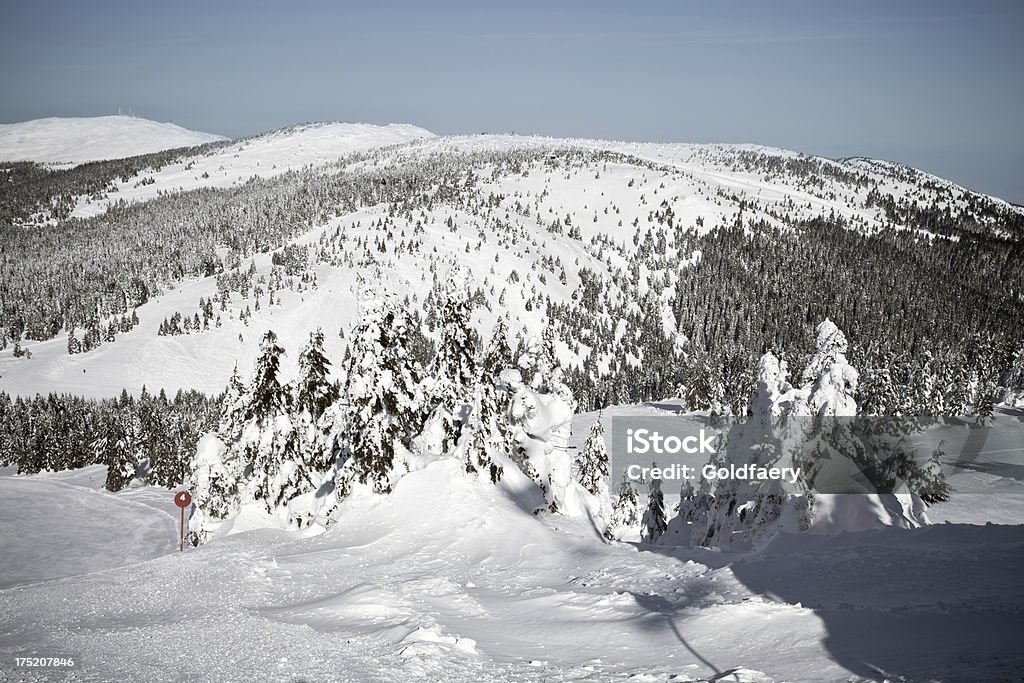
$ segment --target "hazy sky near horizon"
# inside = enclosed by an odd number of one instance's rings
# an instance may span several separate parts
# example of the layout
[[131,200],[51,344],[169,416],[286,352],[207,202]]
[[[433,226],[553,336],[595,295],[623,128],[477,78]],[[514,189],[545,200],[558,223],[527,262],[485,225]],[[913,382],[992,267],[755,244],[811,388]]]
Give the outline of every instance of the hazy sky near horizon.
[[93,116],[131,108],[137,115],[234,137],[293,123],[318,120],[414,123],[438,133],[500,132],[682,142],[756,142],[830,156],[864,155],[902,161],[980,190],[1024,204],[1024,2],[648,2],[326,2],[68,2],[7,0],[0,16],[0,123],[50,116]]

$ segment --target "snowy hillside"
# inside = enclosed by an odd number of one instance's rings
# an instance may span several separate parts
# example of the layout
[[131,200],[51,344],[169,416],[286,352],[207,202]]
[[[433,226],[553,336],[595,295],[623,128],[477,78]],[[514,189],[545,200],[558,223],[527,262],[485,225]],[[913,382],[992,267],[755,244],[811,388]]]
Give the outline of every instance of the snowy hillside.
[[222,136],[189,130],[169,122],[156,122],[142,118],[118,115],[86,118],[47,118],[11,124],[0,124],[0,161],[32,161],[51,164],[79,164],[91,161],[115,159],[140,155],[176,148],[195,146],[210,142],[225,140]]
[[113,201],[141,202],[150,200],[165,192],[179,192],[203,187],[224,188],[238,185],[254,177],[268,178],[308,166],[321,166],[352,153],[433,137],[432,133],[416,126],[396,124],[381,126],[362,124],[331,122],[299,125],[238,140],[229,145],[201,154],[183,157],[173,164],[113,183],[104,202],[81,197],[71,216],[86,217],[104,212]]
[[[68,356],[70,328],[80,337],[97,307],[106,309],[110,290],[104,273],[92,278],[102,290],[87,295],[70,326],[68,303],[53,300],[53,315],[64,317],[65,331],[46,339],[61,323],[47,318],[30,325],[22,345],[32,353],[31,360],[0,352],[0,390],[18,394],[54,391],[114,396],[123,388],[221,390],[236,360],[244,371],[251,366],[262,331],[274,328],[289,353],[287,364],[311,328],[324,328],[330,353],[341,353],[340,332],[354,324],[356,279],[370,279],[377,288],[410,295],[419,307],[436,282],[458,277],[488,302],[479,324],[485,333],[498,313],[535,334],[553,316],[568,327],[576,315],[588,320],[579,336],[566,326],[563,358],[568,365],[592,364],[599,374],[615,374],[614,365],[641,368],[647,334],[641,327],[655,317],[664,333],[681,342],[709,326],[688,319],[685,291],[718,283],[720,260],[705,261],[710,249],[733,250],[719,235],[738,224],[758,227],[750,249],[781,248],[780,235],[795,242],[843,240],[841,231],[878,236],[879,248],[894,257],[901,250],[884,245],[908,235],[907,252],[930,253],[938,265],[956,257],[940,255],[970,235],[1005,232],[1008,219],[1023,221],[1024,213],[952,185],[919,178],[905,167],[829,160],[749,145],[666,145],[501,136],[435,137],[418,127],[335,124],[302,125],[241,140],[125,177],[113,177],[102,192],[74,197],[72,216],[114,221],[119,235],[112,244],[140,240],[139,224],[152,230],[149,246],[125,253],[132,273],[154,267],[143,251],[173,254],[165,242],[180,231],[172,212],[186,211],[194,237],[174,237],[178,251],[204,242],[203,271],[218,270],[231,263],[255,267],[254,286],[237,292],[211,323],[184,335],[158,336],[160,325],[175,315],[193,317],[200,299],[221,298],[214,276],[169,277],[182,264],[168,263],[144,278],[146,302],[136,305],[117,295],[108,314],[135,311],[140,325],[87,353]],[[801,306],[813,306],[814,318],[839,317],[857,303],[822,301],[813,278],[800,278],[803,294],[775,297],[773,305],[790,307],[794,326],[782,331],[762,307],[744,314],[763,317],[770,343],[790,345],[807,325]],[[23,323],[55,295],[41,284],[58,275],[61,259],[74,262],[81,248],[64,244],[40,266],[55,273],[36,272],[11,297],[24,299]],[[279,289],[272,306],[252,294],[281,273],[271,251],[286,243],[304,250],[303,263]],[[878,281],[879,324],[887,324],[899,308],[885,274]],[[243,232],[256,229],[248,216],[266,214],[275,210],[272,241],[249,242]],[[138,217],[109,220],[103,215],[113,202],[134,203]],[[377,191],[391,183],[416,179],[415,197],[399,189]],[[945,322],[938,331],[958,340],[955,326]],[[856,239],[850,237],[845,258],[856,259]],[[950,279],[921,271],[922,283]],[[747,324],[732,334],[752,335],[758,327]],[[198,188],[219,188],[208,203]],[[907,301],[922,301],[908,280]],[[975,278],[984,281],[983,269],[957,274]],[[170,207],[168,194],[180,195],[180,208]],[[584,300],[599,282],[598,301]],[[204,207],[221,201],[224,207],[211,214]],[[1010,279],[1006,296],[1018,300]],[[263,201],[288,193],[293,199]],[[992,299],[993,315],[1004,305]]]
[[[951,523],[919,530],[888,529],[857,534],[783,536],[759,554],[602,542],[587,522],[560,516],[535,517],[527,511],[535,502],[517,477],[491,487],[466,474],[457,462],[441,460],[403,478],[391,496],[348,501],[334,530],[317,537],[255,529],[178,554],[175,544],[177,512],[169,490],[142,486],[111,495],[97,490],[104,477],[96,470],[0,479],[0,516],[23,521],[0,530],[5,552],[0,561],[0,651],[53,650],[81,655],[80,680],[150,679],[167,670],[186,680],[286,680],[605,681],[686,681],[1009,680],[1024,668],[1016,642],[1024,621],[1019,573],[1024,541],[1021,493],[1004,495],[1001,515],[1012,515],[1015,526],[990,525],[986,510],[967,505],[945,513]],[[1003,470],[972,474],[977,499],[1005,489],[1016,459],[1003,455]],[[573,433],[584,433],[595,415],[581,416]],[[54,525],[52,509],[75,523]]]
[[[1024,212],[897,163],[830,159],[751,145],[648,144],[506,135],[436,136],[418,127],[328,123],[295,126],[240,140],[68,168],[10,163],[0,205],[0,518],[0,653],[58,649],[81,657],[80,680],[210,680],[679,681],[999,680],[1019,677],[1024,496],[1021,402],[1024,398]],[[605,439],[622,420],[697,421],[724,432],[692,465],[790,465],[789,482],[704,478],[696,489],[653,477],[609,487],[621,470]],[[172,490],[190,489],[182,553]],[[936,430],[906,433],[902,419],[938,415]],[[856,418],[893,417],[884,434]],[[852,488],[827,489],[846,475]]]

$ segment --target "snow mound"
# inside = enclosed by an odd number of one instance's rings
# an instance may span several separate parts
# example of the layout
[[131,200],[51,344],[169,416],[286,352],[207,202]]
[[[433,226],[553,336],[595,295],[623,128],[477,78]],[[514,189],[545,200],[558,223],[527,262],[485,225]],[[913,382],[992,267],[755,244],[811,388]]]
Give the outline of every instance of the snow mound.
[[0,161],[34,161],[43,163],[81,164],[86,162],[122,158],[152,153],[168,149],[193,146],[227,139],[222,136],[190,130],[169,122],[158,122],[131,116],[104,116],[100,117],[46,118],[11,124],[0,124]]

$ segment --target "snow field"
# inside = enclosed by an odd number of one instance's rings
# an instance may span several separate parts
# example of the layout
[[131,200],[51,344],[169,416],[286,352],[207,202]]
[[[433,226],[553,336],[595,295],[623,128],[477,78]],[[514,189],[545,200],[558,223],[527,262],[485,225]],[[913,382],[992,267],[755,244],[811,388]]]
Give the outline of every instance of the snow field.
[[[391,496],[358,496],[345,502],[336,527],[315,537],[265,529],[246,530],[178,554],[172,492],[145,487],[114,494],[100,493],[102,468],[23,478],[0,477],[2,519],[40,519],[53,509],[74,509],[93,497],[108,500],[103,525],[137,538],[164,537],[145,546],[125,546],[122,534],[96,535],[69,524],[37,524],[32,536],[17,534],[3,544],[22,559],[18,587],[0,590],[0,650],[7,654],[48,647],[84,654],[78,680],[155,680],[174,670],[182,680],[440,680],[466,681],[651,680],[839,681],[883,678],[981,680],[1011,678],[1024,667],[1015,639],[1024,623],[1024,592],[1018,579],[1024,550],[1024,496],[1015,497],[1014,526],[986,525],[984,507],[957,523],[908,530],[892,528],[833,536],[784,534],[759,553],[741,553],[603,542],[584,519],[530,513],[542,500],[521,474],[510,471],[496,487],[468,477],[456,460],[440,459],[400,480]],[[62,579],[41,558],[23,554],[23,545],[43,544],[66,563]],[[125,554],[120,567],[71,562],[90,549]],[[974,472],[975,490],[1001,490],[1005,476]],[[585,437],[595,414],[577,417],[571,445]],[[603,415],[656,411],[652,405],[607,409]],[[13,499],[13,485],[34,489],[36,495]],[[959,515],[972,509],[954,499],[930,512],[956,505]],[[1014,457],[998,454],[1012,472]]]

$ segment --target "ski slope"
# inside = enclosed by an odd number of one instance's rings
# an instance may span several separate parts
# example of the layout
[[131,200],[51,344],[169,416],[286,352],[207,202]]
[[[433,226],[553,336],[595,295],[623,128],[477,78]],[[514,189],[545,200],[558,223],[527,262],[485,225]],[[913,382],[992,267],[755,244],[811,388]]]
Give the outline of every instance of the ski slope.
[[169,122],[158,122],[136,117],[118,115],[114,116],[66,118],[54,117],[10,124],[0,124],[0,161],[34,161],[39,163],[75,165],[91,161],[117,159],[183,147],[189,147],[227,139],[222,136],[190,130]]
[[[2,531],[6,558],[0,566],[0,648],[6,664],[14,653],[52,651],[76,653],[81,661],[75,680],[219,680],[681,681],[1010,680],[1024,671],[1018,636],[1024,626],[1024,587],[1019,580],[1024,547],[1024,482],[1007,476],[1019,470],[1020,454],[991,456],[1003,468],[971,475],[974,491],[932,509],[952,522],[914,530],[892,528],[849,534],[781,536],[761,552],[748,554],[625,543],[605,544],[585,520],[529,513],[540,499],[522,476],[510,471],[496,488],[467,476],[458,461],[442,459],[404,477],[391,495],[346,500],[338,525],[320,536],[252,529],[178,553],[172,492],[145,486],[110,495],[100,491],[102,468],[18,478],[0,475],[0,515],[31,533]],[[1002,490],[1002,524],[989,524],[987,508],[970,503]],[[635,414],[672,408],[625,405],[603,414]],[[583,438],[595,414],[576,417],[573,444]]]

